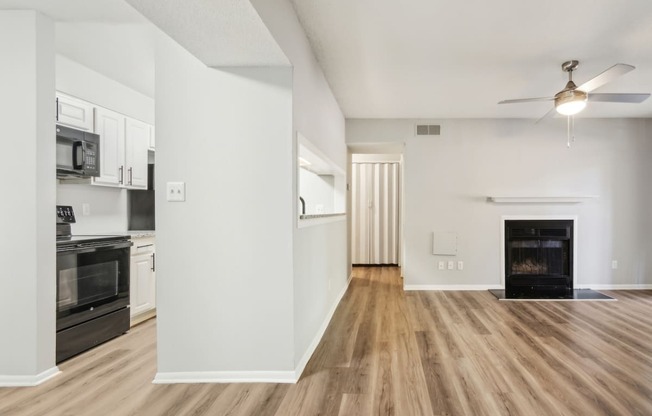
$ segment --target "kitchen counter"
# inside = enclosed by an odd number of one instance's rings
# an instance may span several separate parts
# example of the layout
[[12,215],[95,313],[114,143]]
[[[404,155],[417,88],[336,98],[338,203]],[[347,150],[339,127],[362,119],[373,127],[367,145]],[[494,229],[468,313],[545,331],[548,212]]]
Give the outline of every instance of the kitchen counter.
[[304,214],[300,215],[300,219],[304,220],[305,219],[325,218],[339,216],[343,216],[347,214],[343,213],[331,213],[329,214]]
[[304,214],[300,215],[297,226],[298,228],[302,228],[320,225],[335,222],[345,221],[347,217],[346,213],[331,213],[329,214]]
[[148,238],[157,236],[155,230],[131,230],[129,231],[122,231],[106,233],[106,234],[111,235],[129,236],[130,239],[141,238]]

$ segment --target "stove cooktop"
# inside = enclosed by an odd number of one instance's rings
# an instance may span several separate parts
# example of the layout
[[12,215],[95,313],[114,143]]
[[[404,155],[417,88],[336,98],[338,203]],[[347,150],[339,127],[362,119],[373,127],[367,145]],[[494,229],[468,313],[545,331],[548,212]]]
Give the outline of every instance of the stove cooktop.
[[129,240],[128,236],[112,235],[74,235],[72,236],[58,236],[56,241],[57,245],[67,244],[72,243],[84,243],[91,242],[110,241],[114,241]]

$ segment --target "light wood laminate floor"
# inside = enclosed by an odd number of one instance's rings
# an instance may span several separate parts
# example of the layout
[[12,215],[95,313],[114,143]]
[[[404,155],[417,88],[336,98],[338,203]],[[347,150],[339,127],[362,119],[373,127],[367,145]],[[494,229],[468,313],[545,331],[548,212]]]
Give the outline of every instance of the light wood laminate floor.
[[404,292],[397,268],[354,268],[354,278],[326,333],[298,384],[205,384],[151,385],[155,372],[155,323],[154,319],[132,329],[130,333],[60,365],[63,374],[36,388],[0,388],[0,415],[278,415],[417,415],[652,415],[652,291],[627,291],[609,292],[618,302],[499,302],[488,292]]

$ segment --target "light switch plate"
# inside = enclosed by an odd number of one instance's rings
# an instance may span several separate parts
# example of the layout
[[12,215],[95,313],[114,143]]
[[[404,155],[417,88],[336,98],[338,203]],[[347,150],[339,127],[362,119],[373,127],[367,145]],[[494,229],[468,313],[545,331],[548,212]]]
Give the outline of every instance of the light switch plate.
[[167,201],[176,202],[181,202],[185,201],[185,182],[167,182]]

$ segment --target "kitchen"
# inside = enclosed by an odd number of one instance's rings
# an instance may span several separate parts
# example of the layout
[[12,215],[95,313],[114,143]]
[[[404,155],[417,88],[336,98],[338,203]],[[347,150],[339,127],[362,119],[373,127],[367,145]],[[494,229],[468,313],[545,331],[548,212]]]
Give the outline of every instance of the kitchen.
[[155,141],[153,83],[153,48],[145,22],[130,21],[138,17],[126,17],[133,11],[125,9],[96,22],[56,22],[56,47],[57,183],[56,190],[57,224],[57,314],[56,359],[58,363],[123,333],[132,326],[156,316],[155,274],[156,270],[154,188]]
[[[184,379],[294,380],[305,365],[326,322],[347,286],[346,220],[298,228],[297,131],[304,135],[341,167],[345,167],[344,119],[307,45],[307,40],[287,1],[269,9],[261,2],[254,8],[247,2],[219,6],[238,9],[239,23],[230,33],[206,37],[215,59],[194,57],[192,45],[171,38],[172,27],[156,35],[156,229],[156,307],[157,383]],[[57,184],[54,131],[55,90],[153,126],[154,116],[152,75],[138,78],[153,53],[147,33],[134,18],[103,6],[123,2],[116,0],[43,2],[32,0],[40,12],[10,10],[0,13],[0,34],[11,42],[0,42],[0,52],[17,65],[0,67],[2,87],[8,100],[0,104],[0,114],[7,116],[4,137],[5,151],[0,153],[0,172],[17,179],[6,184],[7,195],[22,195],[21,209],[5,204],[2,213],[9,218],[0,256],[7,272],[0,276],[0,303],[6,313],[0,315],[0,328],[13,336],[5,341],[0,359],[0,385],[33,385],[43,383],[58,372],[55,362],[56,255],[54,209],[57,204],[74,206],[76,218],[72,234],[97,234],[126,229],[127,190],[86,184]],[[186,202],[167,202],[161,191],[169,181],[186,183]],[[235,14],[204,15],[190,29],[212,34],[216,18],[229,23]],[[292,36],[282,40],[284,52],[261,20],[259,12],[275,30],[290,24]],[[244,67],[228,66],[237,53]],[[61,191],[74,193],[76,199],[61,199]],[[150,82],[139,86],[133,77]],[[265,345],[265,355],[255,347]]]

